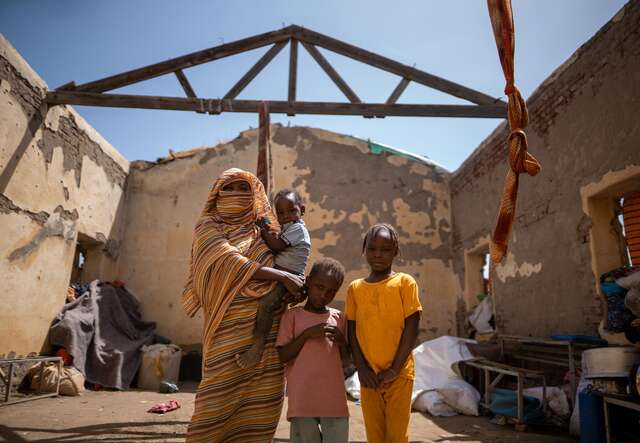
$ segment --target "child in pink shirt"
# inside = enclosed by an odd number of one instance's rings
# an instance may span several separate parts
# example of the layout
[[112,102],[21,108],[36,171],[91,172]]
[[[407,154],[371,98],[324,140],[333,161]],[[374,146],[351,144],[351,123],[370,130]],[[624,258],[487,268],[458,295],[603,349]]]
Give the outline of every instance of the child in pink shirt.
[[281,361],[286,364],[286,373],[288,400],[287,418],[290,422],[290,443],[326,442],[339,443],[348,443],[348,410],[342,368],[342,355],[346,355],[347,349],[345,337],[346,320],[343,313],[327,306],[334,298],[344,279],[344,269],[340,263],[332,259],[323,259],[314,263],[306,281],[308,298],[304,307],[294,307],[283,314],[276,344]]

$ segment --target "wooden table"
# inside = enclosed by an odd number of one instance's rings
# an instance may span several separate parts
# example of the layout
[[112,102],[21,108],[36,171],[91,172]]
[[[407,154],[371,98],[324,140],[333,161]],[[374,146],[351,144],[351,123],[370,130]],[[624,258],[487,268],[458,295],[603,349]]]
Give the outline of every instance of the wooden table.
[[609,415],[609,405],[614,405],[622,407],[640,412],[640,401],[631,399],[632,398],[617,395],[607,394],[603,394],[603,407],[605,424],[606,436],[606,442],[611,443],[611,435]]

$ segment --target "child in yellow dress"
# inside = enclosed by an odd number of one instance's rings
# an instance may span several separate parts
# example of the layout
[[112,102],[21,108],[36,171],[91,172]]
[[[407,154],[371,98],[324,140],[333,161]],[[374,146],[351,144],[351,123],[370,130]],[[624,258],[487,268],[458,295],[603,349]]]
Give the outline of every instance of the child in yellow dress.
[[411,395],[415,374],[412,353],[417,338],[421,309],[416,281],[410,275],[392,270],[393,261],[398,254],[398,235],[395,229],[387,224],[375,224],[366,234],[363,244],[363,252],[370,268],[370,273],[366,278],[355,280],[350,284],[347,295],[346,312],[348,327],[348,337],[361,385],[361,400],[368,443],[408,443],[408,428],[411,409]]

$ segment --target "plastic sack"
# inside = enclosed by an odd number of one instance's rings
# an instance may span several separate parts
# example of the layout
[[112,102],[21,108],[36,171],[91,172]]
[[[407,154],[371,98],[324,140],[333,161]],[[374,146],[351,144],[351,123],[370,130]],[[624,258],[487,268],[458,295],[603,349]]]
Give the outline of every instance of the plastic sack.
[[446,417],[458,415],[458,413],[450,406],[445,402],[443,397],[438,391],[425,391],[417,396],[412,405],[413,409],[424,413],[428,413],[433,416],[441,416]]
[[178,380],[181,358],[181,348],[173,344],[155,344],[148,346],[143,346],[141,350],[143,354],[140,368],[138,376],[138,386],[143,389],[158,391],[162,381],[167,381],[171,383],[177,384]]
[[348,377],[345,381],[345,390],[350,396],[356,400],[360,400],[360,390],[361,386],[359,380],[358,373],[359,372],[355,371],[352,376]]
[[[563,390],[557,387],[546,387],[546,395],[549,409],[555,414],[566,419],[570,414],[570,409],[566,394]],[[536,387],[523,390],[523,394],[538,399],[542,405],[543,397],[543,387]]]
[[467,343],[477,343],[476,341],[449,336],[443,336],[436,339],[424,342],[413,350],[413,354],[415,365],[415,377],[412,395],[412,401],[422,392],[437,389],[446,385],[452,380],[461,379],[461,377],[454,371],[453,366],[458,362],[473,359],[473,356],[467,347]]
[[582,376],[579,382],[576,393],[575,404],[570,420],[569,430],[571,435],[580,436],[580,404],[579,400],[581,392],[585,391],[590,384],[590,381],[586,379]]
[[437,389],[438,393],[441,394],[445,402],[455,410],[465,415],[479,416],[478,407],[481,395],[472,385],[461,379],[450,380],[445,386]]
[[468,319],[470,323],[478,333],[488,333],[493,332],[493,329],[489,323],[493,315],[493,306],[491,296],[488,296],[483,299],[481,303],[475,307]]

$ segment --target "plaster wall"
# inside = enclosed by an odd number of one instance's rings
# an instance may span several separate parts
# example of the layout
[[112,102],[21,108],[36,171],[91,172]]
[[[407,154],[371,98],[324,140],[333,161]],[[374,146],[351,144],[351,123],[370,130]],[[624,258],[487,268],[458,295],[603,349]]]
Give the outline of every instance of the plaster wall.
[[[530,123],[527,129],[530,151],[542,163],[542,172],[536,177],[521,176],[516,220],[506,260],[492,271],[497,325],[501,333],[540,336],[556,333],[595,333],[603,314],[603,306],[597,288],[597,275],[621,264],[618,251],[611,251],[610,223],[613,218],[613,199],[634,189],[640,191],[640,126],[637,121],[640,107],[640,1],[631,1],[606,25],[543,83],[528,100]],[[490,135],[451,177],[454,265],[461,285],[465,288],[465,256],[491,235],[507,167],[505,142],[508,132],[506,124],[502,124]],[[466,312],[471,306],[468,296],[459,309]],[[607,199],[593,204],[589,199],[594,197]],[[602,240],[594,243],[594,234]]]
[[0,35],[0,228],[0,279],[3,283],[2,301],[4,308],[0,312],[0,354],[12,351],[21,354],[40,350],[52,319],[64,303],[72,269],[78,233],[90,240],[94,254],[83,272],[83,279],[89,280],[95,277],[112,278],[118,251],[118,220],[129,163],[71,108],[59,106],[48,110],[42,104],[47,86],[4,37]]
[[[298,190],[305,201],[307,212],[304,218],[312,237],[312,261],[325,255],[340,260],[347,270],[346,282],[333,305],[343,308],[348,282],[366,275],[367,267],[361,255],[362,234],[375,222],[390,222],[399,229],[402,253],[396,269],[411,273],[418,281],[425,310],[421,326],[421,339],[455,332],[456,294],[461,290],[451,271],[452,265],[449,244],[451,227],[447,171],[425,161],[387,153],[372,154],[368,142],[318,129],[273,125],[271,132],[275,190],[292,187]],[[255,172],[257,157],[257,130],[248,130],[231,142],[212,148],[194,151],[192,156],[161,164],[136,163],[132,168],[126,195],[126,213],[127,225],[118,266],[119,274],[141,301],[144,317],[156,320],[160,333],[181,344],[200,343],[201,319],[190,321],[182,311],[180,296],[187,273],[193,229],[212,183],[224,169],[238,167]]]

